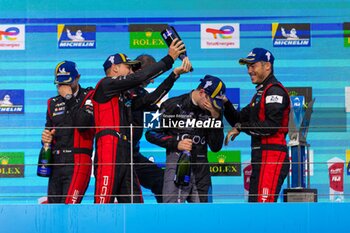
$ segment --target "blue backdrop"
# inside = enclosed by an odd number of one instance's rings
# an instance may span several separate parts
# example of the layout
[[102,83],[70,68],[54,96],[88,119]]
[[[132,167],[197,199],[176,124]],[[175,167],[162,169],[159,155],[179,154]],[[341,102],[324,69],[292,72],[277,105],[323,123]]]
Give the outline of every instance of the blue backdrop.
[[[189,56],[195,69],[193,73],[184,75],[177,81],[169,96],[176,96],[189,91],[197,86],[199,79],[208,73],[222,78],[228,88],[240,88],[240,107],[248,104],[255,90],[247,74],[245,67],[238,64],[238,59],[247,55],[253,47],[263,47],[270,50],[275,56],[275,75],[287,87],[311,87],[315,103],[315,123],[311,122],[311,128],[308,139],[313,151],[313,174],[311,178],[311,186],[319,190],[319,202],[329,202],[329,183],[327,161],[336,156],[346,161],[346,151],[349,146],[348,115],[345,111],[346,95],[345,88],[348,84],[350,69],[350,43],[344,30],[350,22],[350,1],[323,1],[319,0],[285,1],[270,0],[266,1],[141,1],[134,0],[97,2],[93,1],[18,1],[0,0],[0,77],[0,90],[24,90],[24,114],[0,114],[0,152],[25,152],[25,172],[23,178],[0,178],[0,203],[37,203],[37,199],[46,195],[47,180],[36,176],[37,157],[41,146],[40,141],[45,120],[46,102],[48,98],[56,95],[56,90],[53,84],[53,74],[55,65],[62,60],[72,60],[76,62],[82,77],[80,82],[84,86],[95,86],[96,82],[104,75],[102,65],[107,56],[118,52],[122,52],[133,58],[142,53],[149,53],[160,60],[168,51],[164,48],[131,48],[129,28],[130,24],[171,24],[176,28],[186,44]],[[59,25],[78,26],[90,25],[95,26],[95,48],[58,48]],[[243,193],[243,176],[233,177],[213,177],[213,188],[214,202],[244,202]],[[238,24],[234,33],[239,32],[239,48],[201,48],[201,41],[206,40],[225,43],[225,39],[218,34],[217,39],[211,34],[205,34],[205,27],[212,27],[218,29],[223,25],[233,25]],[[309,46],[290,46],[274,47],[274,39],[282,38],[281,33],[282,25],[289,32],[294,26],[301,38],[306,37]],[[250,159],[249,136],[241,135],[225,149],[240,150],[242,163]],[[142,151],[149,156],[163,151],[142,139],[141,144]],[[6,36],[5,31],[12,27],[25,29],[19,34]],[[14,42],[20,43],[24,50],[2,50],[16,47],[1,45]],[[93,178],[84,203],[92,203]],[[146,202],[155,202],[149,192],[144,190]],[[349,177],[345,174],[345,193],[349,193]],[[167,75],[163,75],[151,87],[156,87]],[[157,157],[157,162],[164,161],[164,155]],[[317,115],[318,110],[326,114]],[[178,60],[174,66],[180,65]]]

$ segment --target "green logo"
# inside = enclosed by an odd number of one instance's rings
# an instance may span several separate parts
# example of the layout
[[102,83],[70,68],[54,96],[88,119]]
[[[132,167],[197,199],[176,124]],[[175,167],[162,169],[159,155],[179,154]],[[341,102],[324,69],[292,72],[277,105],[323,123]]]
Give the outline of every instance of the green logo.
[[167,48],[167,46],[162,38],[160,32],[167,26],[164,24],[130,24],[129,26],[130,38],[130,48],[137,48],[135,49],[144,48]]
[[241,176],[241,152],[239,151],[233,151],[229,150],[231,151],[222,151],[214,153],[214,152],[209,151],[208,154],[208,158],[210,170],[212,176]]
[[0,177],[12,178],[13,177],[24,177],[24,152],[0,152]]

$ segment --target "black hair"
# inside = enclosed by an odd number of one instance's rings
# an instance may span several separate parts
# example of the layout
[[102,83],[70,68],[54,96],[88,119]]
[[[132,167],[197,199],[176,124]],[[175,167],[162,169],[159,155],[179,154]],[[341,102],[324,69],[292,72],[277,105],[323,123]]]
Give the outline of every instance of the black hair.
[[157,62],[156,61],[154,57],[148,54],[142,54],[138,56],[135,60],[137,60],[141,62],[141,69],[143,69],[145,67],[153,64]]
[[[274,68],[273,63],[270,62],[271,66],[271,74],[274,74]],[[259,61],[263,63],[263,65],[267,63],[266,61]]]
[[199,84],[196,89],[197,90],[199,90],[204,89],[203,85],[201,84]]

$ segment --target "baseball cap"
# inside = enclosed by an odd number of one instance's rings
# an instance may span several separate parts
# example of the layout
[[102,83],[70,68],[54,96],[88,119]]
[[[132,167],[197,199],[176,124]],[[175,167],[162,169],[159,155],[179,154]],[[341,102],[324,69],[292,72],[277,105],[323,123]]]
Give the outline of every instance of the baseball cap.
[[242,65],[254,63],[260,61],[270,62],[273,66],[274,61],[274,57],[272,53],[269,51],[263,48],[254,48],[254,49],[250,51],[246,58],[243,58],[239,59],[239,63]]
[[79,74],[76,68],[76,63],[75,63],[71,61],[63,61],[59,63],[58,64],[55,69],[55,78],[54,83],[57,84],[69,84],[73,82],[78,76]]
[[211,75],[207,75],[202,79],[200,79],[200,86],[204,89],[205,93],[209,96],[212,103],[214,107],[218,109],[222,109],[223,103],[223,99],[225,95],[226,89],[226,87],[222,80],[217,77]]
[[139,69],[141,66],[141,62],[136,60],[132,60],[126,56],[127,55],[120,53],[116,53],[118,54],[111,55],[107,58],[103,65],[105,73],[112,65],[113,64],[120,64],[122,63],[127,64],[132,66],[133,70]]

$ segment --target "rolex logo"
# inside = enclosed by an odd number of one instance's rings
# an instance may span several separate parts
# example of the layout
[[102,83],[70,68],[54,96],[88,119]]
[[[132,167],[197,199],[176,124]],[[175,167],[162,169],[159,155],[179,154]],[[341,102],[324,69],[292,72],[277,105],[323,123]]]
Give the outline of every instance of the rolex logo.
[[3,165],[7,165],[9,162],[9,158],[7,157],[0,157],[0,164]]
[[145,33],[146,37],[151,37],[152,35],[152,31],[146,31]]
[[221,164],[225,163],[226,157],[226,156],[222,154],[217,156],[218,162],[220,164]]

